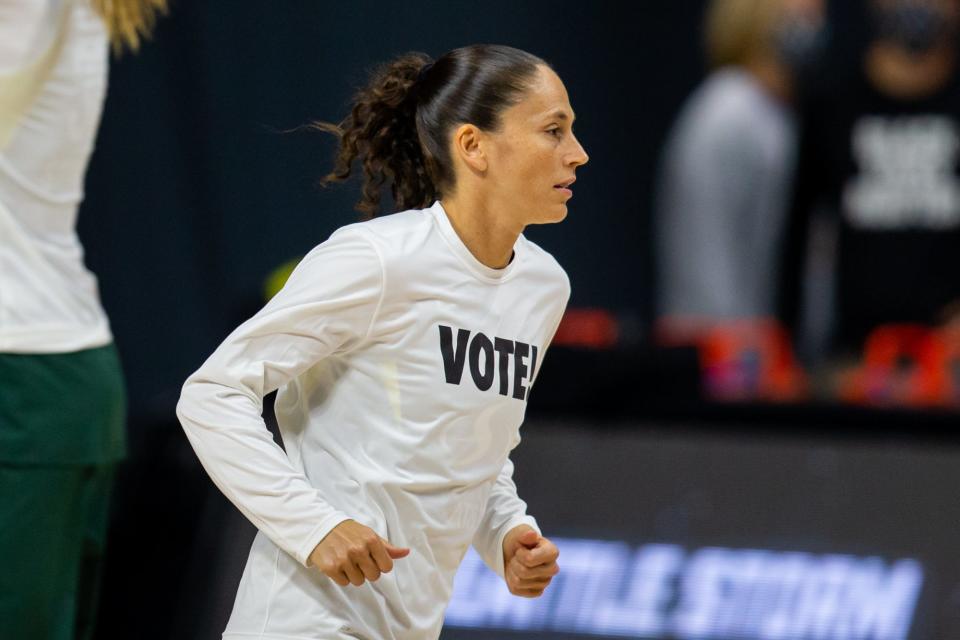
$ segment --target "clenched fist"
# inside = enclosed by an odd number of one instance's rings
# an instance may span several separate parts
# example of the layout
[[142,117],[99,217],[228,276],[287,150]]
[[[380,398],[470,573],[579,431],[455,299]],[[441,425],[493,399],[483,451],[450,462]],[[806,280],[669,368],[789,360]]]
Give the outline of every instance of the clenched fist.
[[509,531],[503,540],[504,572],[509,591],[514,595],[533,598],[541,595],[552,579],[559,571],[557,560],[560,550],[549,540],[541,536],[529,525],[521,525]]
[[353,585],[360,586],[365,580],[376,581],[381,574],[391,571],[393,567],[393,560],[405,557],[410,553],[410,549],[396,547],[380,537],[371,529],[353,520],[345,520],[332,529],[311,552],[309,562],[341,586]]

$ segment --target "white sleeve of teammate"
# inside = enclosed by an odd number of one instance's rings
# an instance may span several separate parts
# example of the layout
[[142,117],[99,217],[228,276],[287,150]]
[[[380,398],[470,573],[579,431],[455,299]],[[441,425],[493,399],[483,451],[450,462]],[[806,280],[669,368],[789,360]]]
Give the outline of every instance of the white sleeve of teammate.
[[305,566],[312,550],[333,527],[350,517],[332,507],[274,442],[262,417],[263,398],[327,356],[352,350],[369,335],[382,298],[384,279],[382,260],[373,245],[357,231],[339,232],[307,255],[294,271],[284,288],[259,312],[236,329],[185,383],[176,412],[195,452],[215,484],[258,529]]
[[1,0],[0,5],[0,76],[21,70],[43,51],[43,47],[50,46],[51,35],[55,32],[55,16],[52,12],[56,5],[36,0]]
[[539,527],[535,519],[526,513],[527,504],[518,496],[516,486],[512,478],[514,467],[512,461],[508,458],[500,472],[488,498],[484,516],[473,538],[473,545],[487,566],[503,578],[504,574],[503,541],[508,532],[519,525],[528,524],[540,534]]

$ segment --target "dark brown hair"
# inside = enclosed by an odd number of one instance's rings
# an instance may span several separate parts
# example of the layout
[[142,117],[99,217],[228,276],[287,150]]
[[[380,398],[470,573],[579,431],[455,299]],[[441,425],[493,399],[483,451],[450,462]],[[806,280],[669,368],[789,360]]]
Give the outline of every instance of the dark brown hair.
[[512,47],[493,45],[472,45],[447,52],[432,62],[426,54],[414,52],[402,55],[376,69],[367,84],[357,92],[349,115],[341,123],[314,122],[311,127],[338,135],[339,146],[333,171],[321,179],[321,185],[344,181],[351,175],[354,162],[360,159],[363,169],[362,197],[355,207],[366,218],[379,214],[381,188],[389,183],[396,210],[427,207],[435,199],[452,192],[456,185],[449,145],[449,134],[456,126],[469,123],[489,132],[499,129],[501,111],[521,100],[539,65],[550,66],[538,57]]

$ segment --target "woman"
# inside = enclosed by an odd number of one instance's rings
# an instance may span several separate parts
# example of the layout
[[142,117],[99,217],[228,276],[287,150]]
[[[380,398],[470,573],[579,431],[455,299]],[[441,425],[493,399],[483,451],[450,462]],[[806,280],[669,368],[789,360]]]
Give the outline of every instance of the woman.
[[108,73],[108,48],[136,50],[166,7],[166,0],[5,0],[0,3],[0,567],[0,634],[5,638],[90,638],[93,634],[114,469],[125,453],[125,400],[122,373],[107,316],[100,303],[96,278],[85,266],[76,227],[87,164],[92,151],[105,98]]
[[[566,216],[575,170],[589,159],[572,132],[573,114],[563,83],[544,61],[527,53],[503,46],[472,46],[448,52],[432,63],[422,54],[407,54],[380,68],[356,98],[350,115],[338,126],[321,123],[317,127],[339,134],[341,144],[336,168],[326,181],[346,180],[354,160],[362,160],[365,178],[359,209],[369,216],[377,212],[381,185],[389,183],[399,213],[342,228],[306,256],[281,292],[230,336],[185,384],[177,412],[191,443],[216,484],[260,530],[252,548],[225,637],[415,639],[438,637],[456,569],[471,542],[517,596],[538,597],[558,570],[556,547],[542,535],[517,494],[508,453],[517,444],[527,396],[569,298],[569,280],[553,258],[520,235],[527,224],[558,222]],[[263,395],[280,388],[275,408],[287,453],[274,444],[261,418]]]
[[658,273],[657,332],[666,342],[698,340],[718,326],[735,320],[769,318],[776,313],[777,269],[793,175],[796,136],[793,106],[798,94],[798,81],[813,68],[824,42],[824,0],[713,0],[707,8],[705,38],[711,74],[687,100],[668,138],[662,155],[655,207]]

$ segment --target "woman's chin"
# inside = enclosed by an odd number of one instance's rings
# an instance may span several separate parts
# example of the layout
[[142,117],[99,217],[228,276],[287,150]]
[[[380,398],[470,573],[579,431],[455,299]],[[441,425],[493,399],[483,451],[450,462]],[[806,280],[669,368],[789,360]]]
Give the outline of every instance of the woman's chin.
[[532,218],[525,225],[548,224],[557,223],[563,221],[567,216],[568,211],[565,203],[558,204],[555,202],[539,208],[536,215],[530,217]]
[[567,217],[568,211],[567,205],[564,203],[554,208],[554,212],[551,218],[546,222],[554,223],[563,221]]

